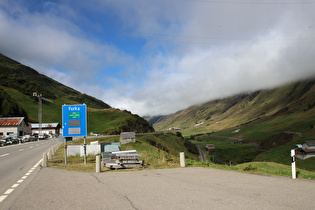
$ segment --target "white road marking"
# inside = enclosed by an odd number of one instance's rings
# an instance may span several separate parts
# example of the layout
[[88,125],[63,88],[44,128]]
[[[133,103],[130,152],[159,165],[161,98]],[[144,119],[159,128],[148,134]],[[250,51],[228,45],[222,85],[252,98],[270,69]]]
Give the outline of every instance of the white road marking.
[[20,185],[18,184],[14,184],[13,186],[12,184],[12,188],[15,188]]
[[5,153],[7,154],[0,155],[0,157],[4,157],[8,155],[9,155],[9,153]]
[[9,189],[3,194],[8,195],[11,193],[13,193],[11,192],[15,189]]
[[18,151],[23,151],[25,149],[21,149]]
[[31,148],[33,148],[33,146],[28,147]]
[[5,198],[9,195],[3,195],[1,196],[0,197],[0,204]]
[[34,169],[42,162],[42,158],[39,162],[34,165],[32,169],[34,168]]
[[22,183],[24,180],[21,179],[16,182],[18,183]]

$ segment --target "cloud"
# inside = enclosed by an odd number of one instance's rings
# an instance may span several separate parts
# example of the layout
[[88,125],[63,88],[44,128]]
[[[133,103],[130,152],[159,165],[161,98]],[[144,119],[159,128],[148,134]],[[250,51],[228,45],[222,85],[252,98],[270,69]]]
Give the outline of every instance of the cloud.
[[315,64],[311,61],[315,54],[312,44],[315,38],[313,31],[310,26],[314,25],[314,16],[310,10],[304,14],[305,10],[291,5],[263,5],[263,9],[254,9],[252,5],[241,5],[226,7],[218,6],[222,9],[205,7],[194,7],[189,14],[189,20],[180,33],[176,31],[169,35],[170,31],[166,29],[163,37],[159,36],[161,43],[165,37],[173,48],[173,52],[166,54],[160,54],[151,58],[151,70],[148,74],[148,78],[142,89],[138,90],[128,98],[128,103],[123,103],[124,99],[117,99],[116,104],[144,115],[169,114],[192,105],[205,102],[214,99],[225,97],[244,92],[248,92],[266,88],[271,88],[289,82],[315,76]]
[[31,9],[27,3],[8,8],[5,2],[0,4],[0,46],[1,52],[69,86],[101,99],[112,106],[128,110],[141,115],[169,114],[192,105],[244,92],[273,87],[292,81],[315,76],[315,66],[313,59],[315,55],[314,40],[315,21],[314,4],[310,3],[271,2],[231,1],[227,2],[209,1],[172,1],[166,0],[156,1],[146,0],[114,1],[93,0],[89,1],[76,1],[75,6],[66,1],[57,4],[48,2]]
[[90,40],[85,37],[85,32],[72,22],[62,17],[58,16],[59,12],[66,12],[66,7],[62,7],[62,10],[58,12],[59,7],[45,2],[44,7],[49,12],[41,13],[33,13],[22,9],[14,16],[0,9],[0,48],[2,53],[36,69],[40,72],[53,77],[57,75],[64,75],[65,77],[58,76],[59,81],[64,82],[68,85],[76,88],[79,87],[78,83],[85,82],[87,87],[91,83],[95,84],[95,78],[107,71],[114,66],[123,66],[127,63],[131,62],[132,58],[121,51],[114,46],[93,40]]

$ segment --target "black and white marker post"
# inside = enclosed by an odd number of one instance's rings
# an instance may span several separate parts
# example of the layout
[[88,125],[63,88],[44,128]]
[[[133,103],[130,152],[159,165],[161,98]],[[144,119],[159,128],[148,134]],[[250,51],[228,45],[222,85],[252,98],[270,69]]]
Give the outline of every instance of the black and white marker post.
[[295,149],[292,149],[291,151],[292,163],[291,161],[292,173],[292,179],[296,179],[296,170],[295,155]]

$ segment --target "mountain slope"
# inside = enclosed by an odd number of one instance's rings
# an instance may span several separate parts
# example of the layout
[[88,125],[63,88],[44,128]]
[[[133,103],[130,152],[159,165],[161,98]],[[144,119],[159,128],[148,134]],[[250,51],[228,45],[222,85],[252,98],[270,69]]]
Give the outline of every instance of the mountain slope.
[[315,79],[303,81],[288,84],[278,88],[258,91],[252,93],[242,94],[227,98],[212,101],[199,105],[195,105],[171,115],[162,117],[156,122],[154,124],[155,129],[160,130],[167,130],[170,128],[181,128],[183,133],[207,133],[217,131],[251,123],[255,121],[270,121],[281,116],[285,118],[293,117],[293,120],[297,120],[298,116],[303,116],[311,125],[314,114],[315,96]]
[[[214,161],[221,164],[235,164],[254,161],[272,162],[291,165],[290,150],[297,148],[296,144],[303,144],[305,140],[315,140],[315,79],[311,79],[292,83],[273,89],[257,91],[253,93],[241,94],[232,97],[211,101],[204,104],[193,106],[178,112],[172,115],[161,117],[153,126],[158,130],[167,130],[171,128],[181,129],[180,132],[202,148],[207,144],[215,144],[215,150],[204,151],[207,155],[208,161]],[[297,167],[307,170],[315,171],[315,158],[309,158],[309,159],[297,161]],[[240,142],[244,144],[232,144]]]
[[11,59],[0,54],[0,81],[1,86],[3,86],[15,89],[24,94],[32,96],[32,93],[35,92],[41,93],[44,97],[52,99],[63,98],[77,102],[89,104],[89,107],[94,108],[102,109],[106,108],[110,108],[110,106],[100,100],[90,96],[83,94],[52,79],[44,75],[40,74],[35,70],[29,67],[23,65]]
[[[108,104],[91,96],[81,93],[54,80],[46,76],[39,73],[35,70],[0,54],[0,117],[20,116],[24,116],[31,122],[38,122],[38,98],[33,96],[33,92],[41,93],[43,97],[51,99],[53,103],[43,101],[42,110],[42,121],[47,123],[52,122],[57,122],[62,123],[62,105],[67,104],[86,104],[88,108],[88,132],[101,133],[118,133],[124,131],[149,132],[153,130],[152,126],[149,125],[147,121],[137,115],[111,108]],[[114,124],[109,121],[99,119],[116,119]]]

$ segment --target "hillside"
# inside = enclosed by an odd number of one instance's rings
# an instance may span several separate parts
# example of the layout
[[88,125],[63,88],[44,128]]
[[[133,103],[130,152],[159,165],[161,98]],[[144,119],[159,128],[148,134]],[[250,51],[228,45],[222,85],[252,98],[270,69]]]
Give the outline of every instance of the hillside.
[[86,104],[88,108],[88,132],[109,134],[125,131],[147,132],[154,130],[147,121],[137,115],[134,115],[129,112],[112,108],[104,102],[93,97],[79,92],[37,72],[37,71],[0,54],[0,117],[24,116],[31,122],[38,122],[38,99],[33,96],[33,92],[41,93],[43,97],[51,99],[53,103],[43,101],[42,112],[42,119],[43,123],[56,122],[62,123],[62,105],[67,104]]
[[251,93],[246,93],[222,99],[212,101],[199,105],[192,106],[171,115],[160,117],[154,124],[155,130],[168,130],[171,128],[179,128],[183,134],[209,133],[246,124],[271,121],[278,118],[289,118],[294,121],[303,118],[304,123],[309,122],[309,125],[314,124],[313,118],[314,114],[315,96],[315,79],[303,81],[288,84],[284,86],[272,89],[258,91]]
[[[203,149],[206,154],[209,161],[221,164],[237,164],[254,161],[271,162],[289,165],[291,164],[290,150],[296,148],[296,144],[303,144],[304,140],[315,140],[315,132],[314,128],[315,120],[315,79],[291,83],[277,88],[259,91],[252,93],[242,94],[227,98],[211,101],[204,104],[193,106],[168,116],[164,116],[158,119],[154,126],[158,130],[167,130],[174,128]],[[309,158],[309,159],[297,161],[297,167],[315,172],[315,158]],[[206,151],[204,147],[207,144],[215,144],[215,149]],[[243,144],[233,144],[232,142],[243,140]]]

